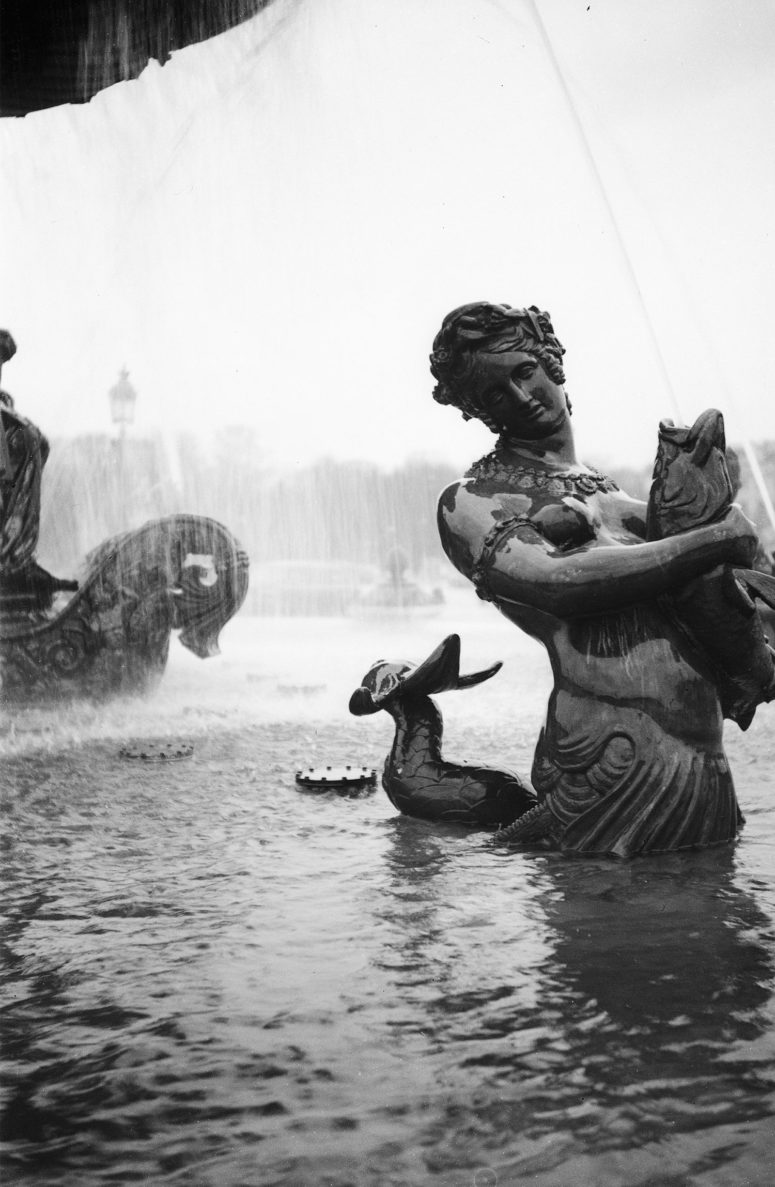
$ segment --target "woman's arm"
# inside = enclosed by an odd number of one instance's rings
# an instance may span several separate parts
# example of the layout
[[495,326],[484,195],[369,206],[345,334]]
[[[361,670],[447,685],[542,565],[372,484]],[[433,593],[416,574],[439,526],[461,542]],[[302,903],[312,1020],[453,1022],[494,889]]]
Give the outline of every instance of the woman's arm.
[[[573,617],[618,610],[633,603],[651,599],[681,585],[723,563],[750,565],[757,540],[755,527],[735,505],[723,520],[661,541],[623,545],[599,545],[594,541],[569,553],[558,553],[523,517],[493,522],[491,504],[485,518],[471,502],[476,497],[461,491],[462,498],[440,509],[441,540],[451,560],[476,583],[482,596],[496,600],[511,600],[560,617]],[[489,522],[489,532],[481,529]]]

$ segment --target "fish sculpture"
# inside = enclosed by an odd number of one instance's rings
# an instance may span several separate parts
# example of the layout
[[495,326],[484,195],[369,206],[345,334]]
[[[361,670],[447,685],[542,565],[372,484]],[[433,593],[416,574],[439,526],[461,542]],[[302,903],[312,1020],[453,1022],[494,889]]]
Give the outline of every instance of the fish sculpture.
[[382,784],[392,804],[405,815],[438,822],[475,826],[505,826],[536,806],[536,795],[512,772],[476,765],[466,765],[445,761],[440,754],[444,720],[431,696],[448,690],[470,688],[491,678],[501,669],[501,663],[469,675],[460,676],[460,637],[455,634],[449,636],[421,663],[375,661],[348,702],[351,713],[361,716],[384,710],[394,719],[396,727],[393,744],[384,766]]
[[[756,603],[757,598],[775,608],[775,579],[759,572],[723,564],[663,598],[664,605],[678,625],[694,640],[710,665],[724,715],[747,730],[760,703],[775,699],[775,653],[769,644]],[[676,426],[670,420],[660,422],[658,447],[647,511],[646,538],[655,541],[723,518],[733,501],[733,490],[726,463],[724,421],[721,413],[711,408],[701,414],[690,428]]]

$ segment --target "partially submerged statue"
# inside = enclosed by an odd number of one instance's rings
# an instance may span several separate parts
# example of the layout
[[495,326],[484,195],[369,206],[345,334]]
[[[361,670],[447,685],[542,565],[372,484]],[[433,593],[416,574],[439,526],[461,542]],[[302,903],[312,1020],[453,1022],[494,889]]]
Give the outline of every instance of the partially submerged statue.
[[429,820],[471,826],[505,826],[535,806],[535,797],[514,773],[477,765],[464,765],[443,760],[441,750],[443,719],[431,695],[454,689],[470,688],[490,678],[500,670],[500,662],[485,670],[465,676],[460,676],[460,638],[452,634],[419,665],[381,660],[372,665],[349,701],[350,712],[358,716],[385,710],[397,724],[393,744],[384,766],[382,785],[392,803],[403,814]]
[[[47,608],[56,592],[77,589],[77,582],[54,578],[35,561],[39,530],[42,473],[49,453],[48,441],[36,426],[17,412],[12,398],[6,391],[0,391],[0,597],[7,608]],[[0,330],[0,370],[16,354],[16,345],[8,330]]]
[[[153,687],[166,667],[171,631],[180,630],[180,641],[201,658],[216,654],[219,630],[239,608],[247,593],[248,558],[230,532],[218,522],[204,517],[181,514],[158,519],[105,541],[87,557],[83,582],[54,579],[35,561],[40,515],[41,479],[49,445],[35,425],[15,412],[11,396],[0,392],[0,696],[6,704],[76,697],[104,698],[109,695],[144,692]],[[7,361],[16,349],[9,332],[0,330],[0,360]],[[65,591],[73,595],[64,605],[54,605],[54,595]]]
[[[647,539],[647,506],[623,493],[612,480],[577,462],[562,364],[563,350],[546,312],[478,302],[455,310],[446,317],[434,343],[430,369],[438,381],[434,398],[480,420],[499,436],[495,449],[441,494],[438,517],[442,545],[455,567],[514,624],[545,644],[555,680],[531,773],[540,804],[499,835],[514,844],[542,841],[567,851],[624,856],[719,844],[733,839],[742,820],[723,746],[718,662],[681,618],[682,590],[722,567],[749,567],[757,548],[756,530],[737,505],[720,503],[708,523],[701,516],[658,539]],[[775,695],[775,667],[767,650],[769,666],[741,716]]]
[[386,579],[381,580],[365,590],[359,591],[347,611],[355,616],[380,617],[394,613],[401,615],[422,616],[437,613],[444,600],[441,591],[437,588],[429,591],[408,575],[409,558],[400,546],[393,544],[389,549],[385,558]]

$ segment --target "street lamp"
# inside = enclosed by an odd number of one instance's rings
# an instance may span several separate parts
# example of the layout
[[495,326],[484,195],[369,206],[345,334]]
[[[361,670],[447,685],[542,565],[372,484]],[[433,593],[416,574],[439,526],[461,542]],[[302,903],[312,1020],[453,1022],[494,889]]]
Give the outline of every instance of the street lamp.
[[123,439],[128,424],[133,423],[135,404],[138,395],[128,379],[128,370],[122,366],[118,382],[109,390],[109,398],[112,422],[119,427],[119,435]]

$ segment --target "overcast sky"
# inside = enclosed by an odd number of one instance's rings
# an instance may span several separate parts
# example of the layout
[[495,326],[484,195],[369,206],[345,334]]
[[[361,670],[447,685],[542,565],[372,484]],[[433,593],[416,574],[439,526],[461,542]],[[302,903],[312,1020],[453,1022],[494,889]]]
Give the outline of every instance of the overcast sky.
[[730,439],[775,437],[775,401],[769,393],[775,289],[773,124],[775,113],[775,3],[766,0],[538,0],[538,7],[604,186],[600,189],[575,118],[541,39],[530,0],[279,0],[251,21],[99,94],[91,102],[0,121],[0,323],[13,330],[20,352],[3,372],[3,385],[51,436],[109,428],[107,392],[125,363],[139,395],[135,431],[189,429],[207,434],[217,425],[255,425],[266,458],[297,466],[323,454],[397,463],[408,455],[429,454],[464,466],[492,445],[489,432],[432,403],[427,355],[442,316],[461,302],[483,299],[548,308],[567,350],[566,369],[582,457],[642,464],[652,460],[659,417],[681,415],[688,421],[709,405],[724,410]]

